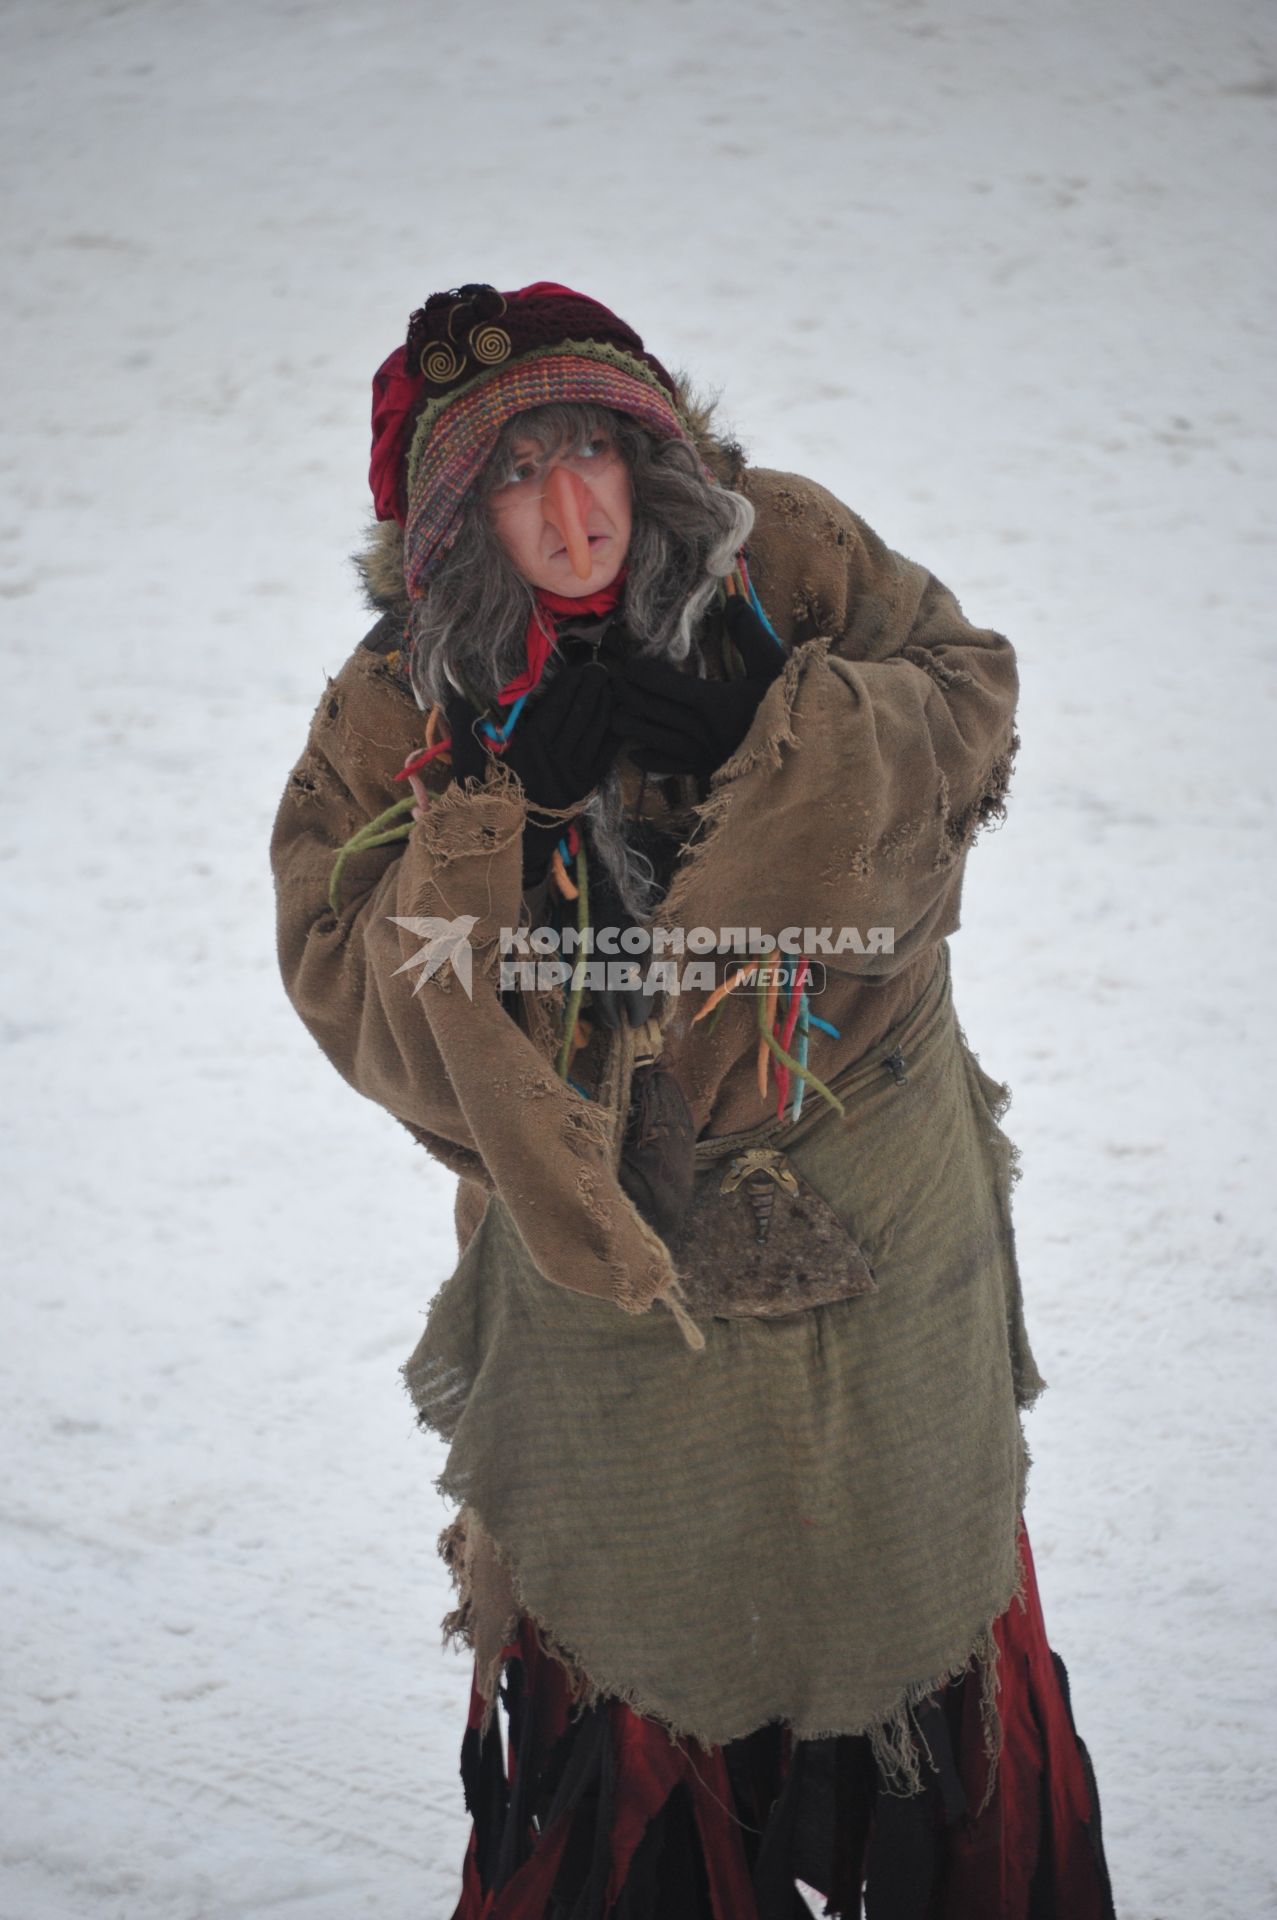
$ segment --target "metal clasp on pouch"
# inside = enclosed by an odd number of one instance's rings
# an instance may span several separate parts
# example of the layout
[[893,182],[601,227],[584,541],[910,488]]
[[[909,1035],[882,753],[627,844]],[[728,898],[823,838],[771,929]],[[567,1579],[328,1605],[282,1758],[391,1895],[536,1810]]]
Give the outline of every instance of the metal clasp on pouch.
[[799,1192],[798,1182],[781,1150],[760,1147],[747,1150],[732,1159],[720,1183],[719,1191],[724,1194],[736,1191],[743,1183],[755,1216],[757,1244],[766,1241],[778,1187],[792,1196]]

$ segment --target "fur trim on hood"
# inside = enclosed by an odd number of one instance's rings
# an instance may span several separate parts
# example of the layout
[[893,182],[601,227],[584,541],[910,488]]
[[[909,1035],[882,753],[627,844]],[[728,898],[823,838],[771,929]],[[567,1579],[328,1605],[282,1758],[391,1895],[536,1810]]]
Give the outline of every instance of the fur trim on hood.
[[[367,605],[376,613],[406,619],[411,608],[404,579],[404,531],[395,521],[372,521],[364,546],[351,557],[361,577]],[[735,439],[719,432],[712,422],[718,399],[696,393],[684,374],[674,375],[680,409],[699,455],[723,486],[737,490],[746,465],[744,451]]]

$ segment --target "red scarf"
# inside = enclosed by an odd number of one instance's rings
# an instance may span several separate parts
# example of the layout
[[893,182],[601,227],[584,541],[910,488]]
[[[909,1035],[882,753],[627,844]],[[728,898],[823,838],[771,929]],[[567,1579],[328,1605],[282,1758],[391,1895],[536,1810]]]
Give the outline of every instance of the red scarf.
[[536,607],[529,619],[526,635],[526,667],[502,688],[498,696],[498,704],[508,706],[538,685],[554,644],[554,622],[575,615],[599,615],[613,611],[621,599],[628,570],[624,565],[610,585],[592,594],[583,596],[567,596],[539,588],[535,590]]

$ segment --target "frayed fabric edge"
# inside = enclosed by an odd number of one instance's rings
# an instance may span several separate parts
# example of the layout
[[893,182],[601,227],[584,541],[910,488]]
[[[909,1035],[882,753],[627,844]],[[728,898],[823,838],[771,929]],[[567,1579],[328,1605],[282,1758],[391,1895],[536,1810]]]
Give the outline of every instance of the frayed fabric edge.
[[[660,909],[665,924],[678,924],[689,894],[694,893],[696,877],[709,849],[723,830],[739,794],[738,780],[762,763],[776,769],[783,764],[782,748],[799,749],[801,744],[793,724],[793,713],[803,675],[827,657],[833,640],[819,636],[790,652],[776,684],[780,689],[779,712],[760,740],[741,747],[712,774],[710,795],[693,809],[696,825],[684,849],[682,861]],[[676,1009],[676,997],[672,996],[665,1012],[667,1021]]]
[[[434,1482],[436,1491],[462,1508],[439,1536],[439,1547],[457,1588],[458,1606],[444,1617],[444,1643],[474,1651],[474,1607],[457,1541],[463,1541],[469,1514],[478,1522],[509,1585],[516,1610],[532,1624],[542,1651],[565,1669],[574,1709],[585,1712],[615,1700],[665,1732],[671,1747],[691,1741],[707,1752],[776,1722],[787,1728],[793,1740],[812,1741],[844,1737],[866,1737],[885,1793],[904,1799],[923,1791],[922,1763],[937,1770],[914,1710],[943,1687],[962,1681],[974,1670],[980,1685],[980,1713],[987,1773],[977,1818],[993,1799],[1003,1744],[1003,1727],[998,1704],[1001,1656],[993,1625],[1013,1605],[1027,1606],[1025,1570],[1017,1533],[1015,1579],[1003,1605],[996,1606],[964,1655],[956,1655],[929,1679],[909,1684],[891,1707],[850,1726],[811,1729],[777,1715],[721,1736],[674,1725],[657,1704],[631,1685],[592,1678],[581,1651],[559,1637],[529,1602],[517,1568],[470,1499],[458,1493],[445,1470]],[[480,1730],[486,1735],[495,1711],[502,1661],[499,1657],[481,1673],[476,1664],[476,1684],[485,1706]]]
[[673,1317],[688,1347],[694,1351],[705,1351],[707,1339],[691,1313],[689,1300],[681,1282],[676,1278],[668,1283],[664,1289],[653,1296],[653,1304],[665,1307]]

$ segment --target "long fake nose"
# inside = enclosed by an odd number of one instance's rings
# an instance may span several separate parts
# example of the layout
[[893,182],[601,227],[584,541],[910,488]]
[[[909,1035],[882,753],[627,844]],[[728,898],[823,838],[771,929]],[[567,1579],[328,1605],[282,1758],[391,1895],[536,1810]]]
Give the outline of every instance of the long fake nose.
[[585,519],[593,505],[593,498],[588,487],[581,477],[566,466],[558,465],[552,469],[545,483],[542,496],[543,517],[563,538],[571,566],[579,579],[587,579],[591,571],[591,557]]

